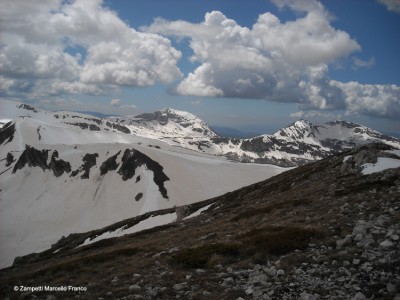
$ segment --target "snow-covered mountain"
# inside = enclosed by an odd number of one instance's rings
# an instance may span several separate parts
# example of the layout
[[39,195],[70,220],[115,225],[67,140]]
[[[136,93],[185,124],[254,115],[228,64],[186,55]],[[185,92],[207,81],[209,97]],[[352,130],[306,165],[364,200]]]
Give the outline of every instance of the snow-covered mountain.
[[172,138],[181,141],[180,139],[201,138],[214,138],[218,136],[203,120],[190,113],[169,108],[167,108],[151,113],[146,113],[127,118],[115,117],[117,118],[110,118],[115,122],[125,126],[131,130],[135,134],[140,136],[151,137],[158,139]]
[[49,112],[41,111],[27,105],[11,105],[3,102],[0,120],[8,121],[0,132],[0,268],[10,265],[15,257],[47,249],[61,237],[69,234],[93,230],[152,211],[180,206],[211,198],[272,176],[285,170],[276,166],[256,164],[242,164],[231,162],[225,158],[192,151],[181,147],[174,147],[164,142],[135,135],[128,128],[109,119],[99,119],[88,115],[70,112]]
[[335,121],[322,124],[313,124],[306,120],[297,121],[271,135],[263,135],[248,139],[227,138],[219,136],[203,121],[192,114],[167,108],[157,112],[124,118],[113,118],[112,121],[121,126],[128,128],[134,134],[159,140],[174,146],[178,146],[200,152],[226,157],[234,161],[264,163],[287,167],[300,165],[324,158],[330,155],[347,150],[366,143],[375,142],[382,142],[395,147],[400,147],[400,139],[395,138],[384,135],[367,127],[354,123],[343,121]]
[[323,124],[314,124],[305,120],[300,120],[278,131],[271,135],[264,135],[254,138],[241,140],[229,139],[222,139],[218,140],[214,139],[214,143],[218,143],[221,147],[223,153],[228,157],[234,160],[246,162],[269,163],[282,166],[293,166],[300,165],[324,158],[331,155],[371,142],[382,142],[400,149],[400,139],[384,135],[367,127],[355,123],[343,121],[334,121]]
[[[285,167],[291,167],[300,165],[324,158],[330,155],[370,142],[382,142],[400,149],[400,139],[388,136],[361,125],[355,123],[343,121],[335,121],[322,124],[314,124],[306,120],[299,120],[271,135],[267,134],[248,139],[228,138],[219,136],[201,119],[189,113],[168,108],[156,112],[127,117],[98,118],[85,114],[66,112],[43,112],[28,105],[23,104],[14,109],[14,116],[28,116],[32,119],[65,128],[83,129],[87,142],[98,142],[97,137],[107,133],[124,133],[125,135],[109,134],[110,142],[127,142],[132,136],[146,138],[163,142],[169,145],[215,156],[224,156],[234,161],[272,164]],[[46,139],[46,133],[38,127],[37,134],[29,133],[29,138],[36,141],[39,137],[45,139],[47,143],[62,143],[58,137]],[[0,121],[5,118],[0,115]]]

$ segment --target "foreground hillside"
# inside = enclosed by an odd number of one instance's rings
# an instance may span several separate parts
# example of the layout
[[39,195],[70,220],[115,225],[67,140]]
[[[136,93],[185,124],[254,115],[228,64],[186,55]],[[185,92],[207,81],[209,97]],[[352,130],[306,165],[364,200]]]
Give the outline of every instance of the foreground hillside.
[[[11,267],[0,271],[1,298],[36,298],[125,299],[365,299],[398,299],[400,291],[400,162],[400,152],[386,145],[375,144],[366,146],[288,171],[269,179],[206,201],[179,209],[185,217],[200,207],[204,208],[200,214],[148,230],[82,245],[81,241],[92,235],[99,236],[101,231],[69,236],[54,246],[56,250],[21,258]],[[35,292],[14,290],[14,286],[84,287],[84,291]],[[118,226],[129,227],[138,222],[132,220]],[[168,211],[159,214],[172,213]]]

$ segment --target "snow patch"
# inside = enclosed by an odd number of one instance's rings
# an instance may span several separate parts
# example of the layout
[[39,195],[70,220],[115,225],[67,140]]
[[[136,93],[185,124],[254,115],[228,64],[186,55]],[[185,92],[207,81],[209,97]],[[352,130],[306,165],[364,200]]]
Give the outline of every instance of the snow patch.
[[184,220],[194,217],[199,216],[202,212],[206,210],[214,204],[215,203],[213,203],[208,205],[204,207],[203,207],[189,215],[182,220]]
[[377,163],[373,164],[369,163],[362,165],[363,169],[362,172],[363,175],[368,175],[374,173],[383,171],[387,169],[398,168],[400,167],[400,160],[391,158],[382,157],[378,157]]
[[87,238],[84,243],[78,246],[79,247],[91,244],[98,241],[109,238],[120,237],[124,235],[135,233],[141,231],[159,226],[165,225],[176,221],[177,217],[176,212],[162,215],[152,216],[147,219],[143,220],[137,224],[133,226],[128,228],[122,227],[115,230],[106,232],[98,236],[93,239]]
[[343,158],[343,162],[345,162],[353,156],[350,155],[348,155]]

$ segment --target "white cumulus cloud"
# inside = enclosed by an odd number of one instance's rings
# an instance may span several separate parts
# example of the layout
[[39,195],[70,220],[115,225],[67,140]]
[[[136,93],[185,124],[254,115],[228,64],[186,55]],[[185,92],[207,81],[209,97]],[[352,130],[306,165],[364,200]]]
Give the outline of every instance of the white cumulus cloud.
[[17,88],[28,81],[30,88],[23,91],[30,96],[42,95],[47,88],[50,93],[80,93],[101,94],[120,86],[142,87],[152,85],[158,82],[169,83],[181,76],[177,63],[181,56],[180,52],[172,47],[169,40],[157,34],[140,32],[130,27],[118,17],[116,13],[106,8],[101,0],[64,1],[60,0],[34,0],[30,1],[14,0],[5,0],[0,3],[0,42],[1,46],[0,61],[0,71],[9,94],[23,92]]
[[328,16],[320,5],[316,5],[317,9],[310,11],[303,17],[291,22],[282,23],[278,18],[270,13],[261,14],[252,28],[243,27],[220,12],[214,11],[206,14],[204,22],[197,24],[181,21],[169,21],[157,19],[146,31],[181,37],[189,37],[191,47],[194,53],[192,60],[201,63],[199,67],[188,75],[177,87],[177,92],[186,95],[238,97],[267,99],[277,101],[297,101],[292,98],[301,91],[298,86],[310,66],[330,63],[360,49],[359,45],[346,33],[335,29],[330,25]]
[[[374,106],[370,105],[370,86],[340,83],[329,78],[328,71],[331,64],[342,60],[357,51],[361,51],[361,47],[347,32],[334,28],[331,23],[332,18],[320,2],[312,0],[276,0],[275,3],[282,8],[287,7],[300,13],[297,19],[283,22],[276,16],[268,12],[260,15],[251,28],[241,26],[234,20],[217,11],[207,13],[202,23],[192,23],[180,20],[170,21],[158,18],[149,27],[145,28],[146,31],[180,38],[188,37],[193,51],[191,61],[199,63],[198,67],[187,75],[176,87],[176,92],[183,95],[233,97],[256,99],[263,99],[271,101],[299,103],[299,109],[316,110],[348,110],[355,113],[393,118],[398,113],[387,110],[377,113],[377,107],[385,104],[397,108],[397,90],[388,86],[372,86],[376,93]],[[372,67],[374,59],[367,61],[354,58],[352,63],[358,67]]]

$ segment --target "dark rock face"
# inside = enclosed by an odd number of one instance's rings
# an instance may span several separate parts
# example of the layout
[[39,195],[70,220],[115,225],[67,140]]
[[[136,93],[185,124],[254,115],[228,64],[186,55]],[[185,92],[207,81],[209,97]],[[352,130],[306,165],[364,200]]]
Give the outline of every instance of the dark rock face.
[[166,189],[164,186],[165,181],[170,180],[167,176],[163,171],[163,167],[157,162],[153,160],[141,152],[134,149],[126,149],[123,155],[122,159],[122,163],[118,173],[122,175],[122,179],[125,181],[132,178],[135,174],[136,169],[142,165],[146,165],[147,169],[151,170],[154,174],[153,181],[158,185],[160,193],[162,194],[163,198],[168,198]]
[[13,140],[15,131],[15,124],[11,123],[13,122],[9,122],[1,129],[0,130],[0,145],[4,143],[7,140],[6,144],[7,143],[11,142]]
[[342,141],[334,139],[324,139],[326,140],[321,140],[321,144],[323,147],[327,147],[331,149],[332,150],[332,154],[335,153],[337,153],[346,149],[350,149],[355,147],[358,145],[354,142],[350,141]]
[[6,161],[6,165],[7,167],[11,165],[11,163],[15,162],[14,161],[14,158],[12,154],[9,152],[8,154],[7,152]]
[[22,104],[18,106],[18,108],[32,111],[36,113],[39,111],[35,108],[29,105],[25,104]]
[[98,153],[90,154],[89,153],[85,155],[82,160],[84,162],[80,169],[83,170],[84,170],[84,174],[81,175],[81,179],[87,179],[89,178],[90,170],[92,167],[96,165],[96,158],[100,155],[96,154]]
[[41,127],[40,125],[37,129],[37,131],[39,142],[41,140],[41,136],[40,131]]
[[15,165],[12,173],[14,173],[18,170],[23,168],[27,164],[31,167],[40,167],[44,171],[50,167],[47,164],[48,154],[49,150],[41,150],[41,151],[27,145],[25,149],[19,158]]
[[267,142],[263,140],[263,137],[256,137],[256,138],[245,140],[242,143],[240,147],[243,151],[258,152],[262,152],[266,151],[271,150],[274,145],[272,142]]
[[55,150],[52,155],[51,160],[49,165],[49,169],[51,169],[56,177],[57,177],[61,176],[64,172],[69,173],[71,172],[71,168],[70,163],[60,159],[56,159],[58,158],[58,152]]
[[98,124],[99,125],[103,124],[101,123],[103,122],[99,119],[95,118],[88,118],[86,119],[94,122]]
[[189,142],[190,145],[197,145],[197,146],[199,150],[203,150],[202,147],[209,148],[211,147],[210,143],[207,141],[197,141],[193,142]]
[[115,170],[116,170],[119,165],[116,161],[117,156],[121,153],[121,151],[117,151],[119,152],[110,157],[105,161],[104,161],[100,167],[100,173],[101,175],[105,175],[108,171]]
[[76,123],[65,123],[67,124],[77,126],[81,128],[82,129],[89,129],[91,131],[100,131],[100,128],[97,126],[93,124],[83,123],[84,122],[80,122]]
[[136,117],[141,119],[144,121],[157,121],[160,125],[164,125],[163,126],[167,124],[169,119],[169,115],[168,114],[164,114],[160,111],[157,111],[153,113],[146,113],[136,116]]
[[83,119],[85,120],[92,121],[98,124],[99,125],[103,124],[102,123],[102,121],[100,119],[96,118],[87,118],[79,116],[73,115],[70,117],[75,118]]
[[138,201],[143,197],[143,193],[139,193],[135,196],[135,200]]
[[218,137],[217,137],[213,138],[212,137],[212,142],[216,144],[228,144],[230,142],[235,145],[239,145],[241,141],[241,139],[237,138]]
[[106,125],[109,127],[124,133],[126,134],[130,134],[131,132],[127,127],[119,124],[114,123],[106,122]]
[[[24,151],[19,158],[14,167],[13,172],[14,173],[18,170],[26,166],[26,164],[31,167],[40,167],[43,171],[47,170],[51,170],[56,177],[61,176],[64,172],[68,173],[71,172],[71,168],[70,163],[58,158],[58,153],[55,149],[51,157],[51,160],[49,164],[47,164],[48,154],[49,150],[41,150],[41,151],[27,145]],[[7,163],[11,164],[13,161],[13,156],[8,152],[7,159]]]

